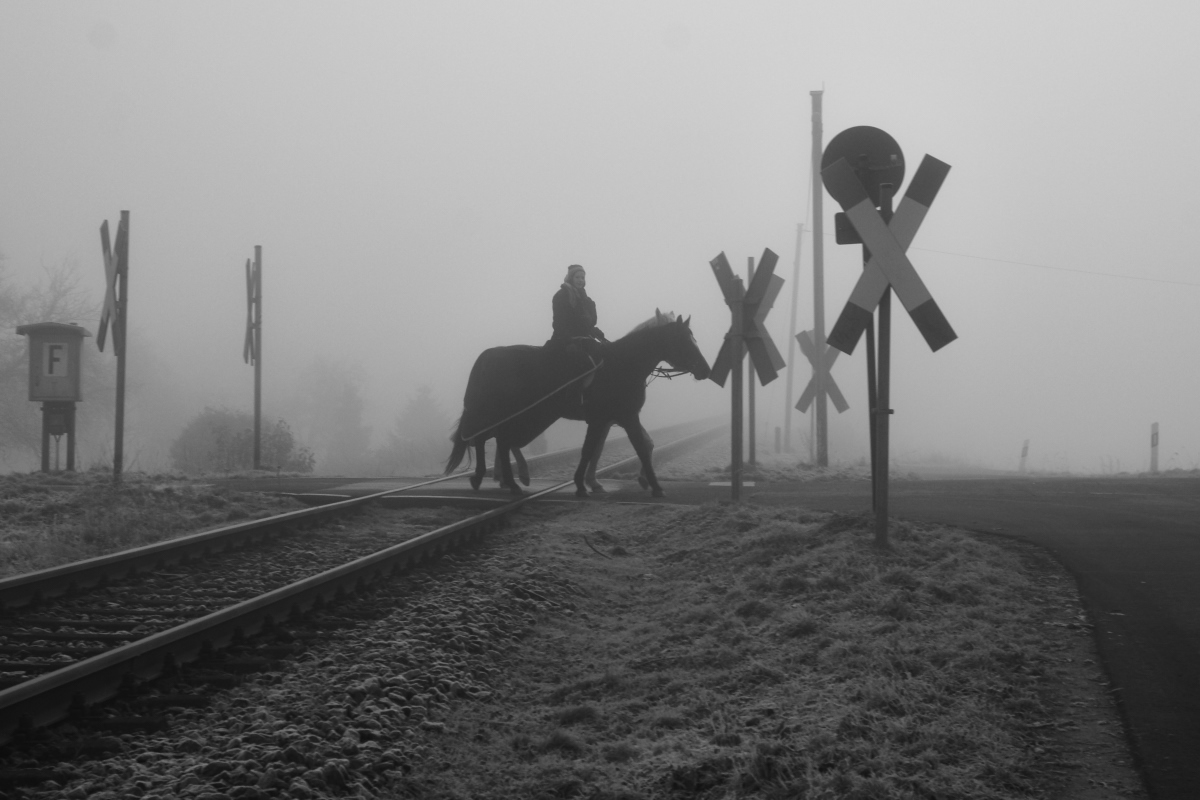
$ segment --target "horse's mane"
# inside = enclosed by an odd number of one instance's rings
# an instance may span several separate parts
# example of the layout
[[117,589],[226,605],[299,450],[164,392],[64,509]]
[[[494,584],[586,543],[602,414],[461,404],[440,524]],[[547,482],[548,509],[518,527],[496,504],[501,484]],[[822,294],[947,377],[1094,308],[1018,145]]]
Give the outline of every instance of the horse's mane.
[[663,313],[656,310],[656,314],[643,322],[637,325],[628,332],[631,334],[649,328],[675,321],[676,315],[673,311]]

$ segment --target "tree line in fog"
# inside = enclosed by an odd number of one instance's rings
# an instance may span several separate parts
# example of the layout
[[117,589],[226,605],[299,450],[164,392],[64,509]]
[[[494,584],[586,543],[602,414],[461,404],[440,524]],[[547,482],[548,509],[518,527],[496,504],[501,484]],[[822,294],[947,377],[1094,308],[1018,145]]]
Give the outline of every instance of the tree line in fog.
[[[391,426],[378,438],[366,422],[362,371],[343,363],[316,357],[297,375],[283,403],[265,397],[261,431],[261,463],[271,471],[349,475],[421,475],[439,472],[449,451],[450,417],[430,386],[416,386],[399,398]],[[154,472],[172,470],[191,474],[244,472],[253,468],[253,414],[248,410],[231,408],[187,391],[170,365],[131,327],[127,363],[125,469]],[[16,326],[39,322],[80,323],[94,335],[99,300],[86,290],[79,269],[70,262],[43,268],[40,278],[26,286],[18,285],[0,254],[0,471],[38,469],[41,455],[41,404],[28,400],[28,338],[14,334]],[[115,360],[109,347],[101,354],[88,337],[82,362],[83,401],[77,405],[77,449],[80,469],[111,467],[115,398]]]

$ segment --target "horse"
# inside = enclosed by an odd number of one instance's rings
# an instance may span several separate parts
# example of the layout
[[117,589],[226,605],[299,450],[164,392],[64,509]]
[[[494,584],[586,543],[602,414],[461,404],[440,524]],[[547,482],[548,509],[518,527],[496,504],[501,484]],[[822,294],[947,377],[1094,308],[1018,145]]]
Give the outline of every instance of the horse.
[[[611,428],[610,424],[599,440],[599,444],[593,454],[584,478],[591,492],[601,494],[608,492],[596,477],[596,473],[608,433]],[[631,329],[630,333],[653,326],[667,324],[676,320],[677,316],[673,311],[663,312],[656,308],[655,315]],[[519,447],[510,448],[510,454],[514,461],[517,472],[517,477],[525,487],[530,485],[530,475],[525,459]],[[501,454],[497,452],[494,459],[493,478],[499,484],[502,480]],[[637,479],[643,489],[650,488],[643,471],[640,471]],[[564,418],[582,421],[583,415],[567,413]],[[653,451],[653,442],[643,427],[643,434]]]
[[[539,348],[521,345],[492,348],[481,354],[473,367],[464,398],[464,410],[452,438],[454,446],[445,471],[447,475],[457,467],[470,444],[481,454],[484,439],[496,437],[503,484],[516,494],[523,493],[513,479],[508,455],[511,448],[524,446],[560,417],[581,415],[588,425],[580,463],[575,473],[576,495],[585,498],[584,474],[612,423],[623,426],[641,461],[646,480],[656,498],[664,495],[651,465],[651,445],[638,418],[645,399],[645,382],[661,361],[702,381],[710,370],[690,331],[690,318],[636,329],[615,342],[605,343],[601,351],[603,360],[582,395],[582,411],[574,387],[587,375],[564,373],[560,365],[551,364]],[[472,484],[477,489],[485,469],[478,461]]]

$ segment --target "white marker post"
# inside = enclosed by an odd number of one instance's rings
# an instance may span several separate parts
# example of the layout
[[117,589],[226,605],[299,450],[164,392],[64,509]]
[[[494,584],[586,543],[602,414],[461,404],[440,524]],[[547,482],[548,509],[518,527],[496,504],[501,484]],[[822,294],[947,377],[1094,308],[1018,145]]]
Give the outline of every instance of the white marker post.
[[1151,460],[1150,471],[1153,475],[1158,472],[1159,433],[1159,424],[1156,422],[1151,425]]

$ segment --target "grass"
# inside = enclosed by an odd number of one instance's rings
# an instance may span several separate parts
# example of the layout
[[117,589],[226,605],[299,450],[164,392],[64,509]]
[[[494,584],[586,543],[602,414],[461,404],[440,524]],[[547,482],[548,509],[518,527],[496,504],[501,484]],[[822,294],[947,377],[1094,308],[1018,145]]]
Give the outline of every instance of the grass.
[[[891,553],[875,550],[868,517],[724,506],[658,509],[648,525],[627,511],[629,528],[615,531],[632,556],[607,561],[565,554],[559,532],[541,553],[584,591],[576,614],[542,621],[545,634],[528,643],[504,707],[465,708],[447,724],[463,732],[453,741],[471,741],[471,727],[486,728],[500,718],[519,734],[519,763],[485,746],[470,751],[471,766],[453,778],[422,776],[430,797],[500,798],[512,796],[850,798],[1027,798],[1044,796],[1045,730],[1057,721],[1054,694],[1059,646],[1039,623],[1047,599],[1013,553],[953,530],[894,524]],[[443,757],[466,764],[466,752]],[[544,682],[555,671],[563,677],[556,685]]]
[[121,484],[115,485],[108,470],[74,473],[0,475],[0,577],[34,571],[158,541],[191,532],[297,509],[296,501],[252,493],[236,492],[170,475],[124,474]]

